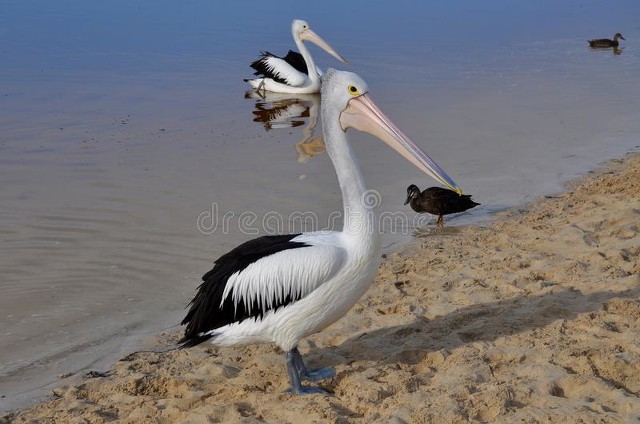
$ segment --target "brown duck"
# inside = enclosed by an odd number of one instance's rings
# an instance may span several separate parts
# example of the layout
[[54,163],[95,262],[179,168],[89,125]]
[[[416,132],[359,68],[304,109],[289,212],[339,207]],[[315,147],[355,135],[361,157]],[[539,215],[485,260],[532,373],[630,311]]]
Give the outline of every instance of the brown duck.
[[590,47],[595,48],[604,48],[619,47],[619,39],[625,40],[621,33],[615,33],[613,40],[609,39],[598,39],[588,40]]
[[462,212],[472,208],[481,204],[471,201],[471,195],[461,195],[454,191],[448,189],[437,187],[430,187],[421,192],[417,186],[412,184],[407,189],[407,197],[405,204],[410,203],[411,208],[418,213],[426,212],[435,215],[439,215],[436,224],[443,227],[444,223],[443,215]]

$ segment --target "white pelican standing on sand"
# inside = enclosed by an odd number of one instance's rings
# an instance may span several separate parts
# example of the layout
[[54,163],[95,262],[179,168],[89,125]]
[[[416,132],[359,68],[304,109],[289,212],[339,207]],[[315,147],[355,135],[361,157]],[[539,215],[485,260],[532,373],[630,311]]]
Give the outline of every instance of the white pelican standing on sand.
[[300,54],[290,50],[285,57],[281,58],[268,52],[263,52],[260,58],[252,63],[251,67],[257,71],[253,74],[262,77],[253,79],[245,79],[252,87],[260,91],[269,91],[281,93],[319,93],[321,84],[321,72],[316,66],[308,50],[302,41],[311,41],[322,49],[342,62],[348,62],[310,28],[307,22],[302,20],[293,20],[291,27],[292,35]]
[[341,232],[328,231],[260,237],[246,242],[219,258],[211,271],[204,275],[203,280],[182,323],[187,325],[184,337],[180,342],[183,347],[194,346],[208,340],[218,346],[259,343],[275,343],[286,352],[286,360],[292,393],[323,393],[322,388],[302,385],[301,380],[319,381],[335,375],[334,369],[307,370],[296,346],[300,340],[325,328],[347,313],[369,287],[377,273],[381,257],[381,246],[376,207],[366,201],[367,191],[359,166],[346,134],[348,127],[370,133],[388,144],[423,171],[441,183],[458,192],[463,192],[442,169],[406,136],[378,109],[369,96],[367,85],[357,74],[330,69],[324,77],[321,98],[321,112],[327,151],[334,165],[343,197],[344,211],[344,225]]

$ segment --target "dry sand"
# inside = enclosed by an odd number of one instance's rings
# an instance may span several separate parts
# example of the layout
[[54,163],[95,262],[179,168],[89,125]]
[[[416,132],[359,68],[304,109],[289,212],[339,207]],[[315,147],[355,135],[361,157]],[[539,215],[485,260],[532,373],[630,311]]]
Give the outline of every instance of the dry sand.
[[[135,423],[282,422],[429,423],[499,422],[640,422],[640,155],[630,155],[604,170],[575,183],[569,191],[556,197],[542,199],[524,209],[504,213],[488,228],[451,228],[442,235],[424,231],[411,246],[387,256],[373,287],[343,320],[300,344],[309,365],[336,366],[337,376],[321,385],[334,395],[293,396],[282,392],[289,386],[282,355],[274,346],[255,346],[221,349],[208,347],[162,353],[137,352],[121,360],[104,376],[86,377],[74,386],[58,388],[50,401],[1,418],[0,422],[33,423],[92,423],[116,421]],[[178,334],[162,334],[158,343],[168,346],[177,340]]]

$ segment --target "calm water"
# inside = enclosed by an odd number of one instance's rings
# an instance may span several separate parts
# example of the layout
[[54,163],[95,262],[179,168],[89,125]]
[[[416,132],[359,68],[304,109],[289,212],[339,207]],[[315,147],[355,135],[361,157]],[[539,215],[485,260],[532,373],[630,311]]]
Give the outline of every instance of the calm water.
[[[202,275],[220,254],[254,235],[299,228],[301,221],[321,229],[330,226],[332,213],[342,208],[331,162],[317,150],[320,127],[312,128],[318,99],[245,99],[250,62],[262,48],[281,54],[294,47],[289,29],[292,18],[302,18],[351,62],[347,68],[365,77],[379,106],[483,206],[452,221],[453,226],[477,222],[497,211],[561,189],[563,182],[640,145],[640,2],[610,1],[605,12],[601,1],[512,1],[395,2],[382,6],[366,2],[278,3],[234,2],[230,5],[207,1],[0,1],[0,396],[0,410],[15,407],[60,381],[58,375],[103,368],[147,336],[176,326]],[[408,183],[433,184],[391,150],[367,135],[351,134],[369,186],[381,192],[383,211],[407,213],[407,221],[387,227],[386,247],[411,237],[414,214],[402,205]],[[621,55],[586,48],[586,38],[610,37],[618,30],[626,36]],[[293,117],[260,123],[266,109],[286,106]],[[341,65],[315,47],[310,48],[322,68]]]

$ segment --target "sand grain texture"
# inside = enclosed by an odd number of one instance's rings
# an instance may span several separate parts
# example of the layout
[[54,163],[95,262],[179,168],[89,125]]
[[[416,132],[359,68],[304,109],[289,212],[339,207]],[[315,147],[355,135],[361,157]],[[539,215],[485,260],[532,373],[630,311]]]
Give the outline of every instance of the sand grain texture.
[[[218,349],[209,347],[163,353],[135,353],[119,361],[105,377],[86,378],[75,386],[58,388],[51,401],[5,416],[0,421],[20,423],[99,423],[117,420],[126,423],[250,423],[317,422],[362,423],[571,422],[598,423],[640,422],[640,155],[630,155],[607,170],[588,176],[557,197],[541,199],[523,210],[508,211],[487,228],[471,228],[434,235],[424,231],[411,246],[387,256],[372,288],[344,319],[300,344],[309,365],[336,366],[337,376],[321,385],[335,395],[292,396],[283,392],[288,384],[283,355],[274,346],[254,346]],[[161,335],[159,343],[169,346],[179,335]]]

